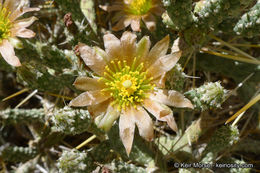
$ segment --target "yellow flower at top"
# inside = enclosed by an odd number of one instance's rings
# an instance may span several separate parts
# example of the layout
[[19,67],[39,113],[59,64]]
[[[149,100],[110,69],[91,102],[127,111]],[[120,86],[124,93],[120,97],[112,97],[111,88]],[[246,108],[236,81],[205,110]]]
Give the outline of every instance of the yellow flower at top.
[[24,13],[32,11],[37,11],[40,9],[38,8],[33,8],[25,7],[24,1],[16,0],[5,0],[3,3],[3,0],[0,0],[0,52],[5,61],[11,65],[15,66],[19,66],[21,65],[19,60],[15,55],[14,48],[12,44],[11,45],[12,40],[17,40],[17,37],[28,38],[34,37],[35,33],[32,31],[28,29],[25,28],[29,26],[38,18],[34,17],[26,18],[18,20],[18,18],[24,14]]
[[77,89],[85,91],[70,102],[70,106],[81,107],[87,107],[91,115],[94,117],[98,127],[106,131],[110,129],[115,120],[119,118],[119,123],[120,137],[128,154],[130,153],[134,137],[135,125],[137,125],[140,135],[144,138],[149,141],[153,139],[153,122],[148,112],[155,116],[158,120],[167,122],[171,129],[177,131],[177,126],[174,119],[172,110],[167,106],[194,108],[190,101],[177,91],[165,89],[165,77],[167,72],[172,69],[179,59],[181,55],[181,51],[177,51],[166,55],[169,45],[169,36],[167,36],[160,41],[150,50],[151,43],[149,37],[145,36],[136,44],[136,35],[130,32],[124,32],[120,40],[112,34],[105,34],[104,39],[105,51],[97,47],[90,47],[81,43],[79,45],[79,53],[85,63],[94,73],[94,77],[81,76],[76,79],[74,85]]
[[158,0],[117,0],[110,6],[99,6],[103,9],[109,12],[116,11],[118,11],[112,19],[112,23],[116,23],[114,27],[112,29],[115,31],[121,30],[125,28],[130,25],[133,31],[140,31],[140,26],[141,20],[145,23],[146,27],[151,31],[155,29],[156,21],[155,15],[156,16],[161,16],[164,10],[163,9],[160,1]]
[[131,0],[129,4],[125,4],[124,8],[126,9],[124,10],[130,14],[137,15],[143,15],[147,13],[148,13],[152,6],[152,0]]

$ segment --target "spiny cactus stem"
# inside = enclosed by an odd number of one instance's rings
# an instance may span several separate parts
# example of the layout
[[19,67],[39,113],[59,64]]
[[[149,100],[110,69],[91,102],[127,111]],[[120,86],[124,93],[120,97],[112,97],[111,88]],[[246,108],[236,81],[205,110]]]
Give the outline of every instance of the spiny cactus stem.
[[93,140],[98,136],[94,135],[90,137],[82,143],[76,147],[77,150],[81,148]]

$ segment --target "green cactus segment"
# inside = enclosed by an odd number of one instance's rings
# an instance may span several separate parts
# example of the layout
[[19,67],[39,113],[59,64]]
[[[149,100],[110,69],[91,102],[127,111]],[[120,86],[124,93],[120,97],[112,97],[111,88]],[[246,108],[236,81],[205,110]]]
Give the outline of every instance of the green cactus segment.
[[195,12],[198,17],[196,18],[195,22],[198,28],[209,28],[213,29],[219,24],[226,18],[229,16],[233,16],[235,12],[239,10],[240,6],[240,0],[202,0],[196,3]]
[[69,107],[64,107],[64,109],[61,109],[56,112],[55,112],[53,116],[51,116],[51,119],[54,124],[52,128],[53,131],[59,132],[70,135],[74,135],[82,133],[87,131],[88,132],[93,133],[99,136],[103,134],[101,130],[97,128],[91,116],[87,110],[79,109],[73,109]]
[[260,1],[258,0],[258,1],[248,12],[244,14],[241,18],[236,24],[234,28],[234,32],[239,35],[242,35],[248,37],[255,37],[260,35]]
[[183,71],[182,73],[182,68],[180,64],[176,64],[172,70],[168,72],[167,71],[166,77],[166,81],[165,85],[166,89],[180,91],[184,90],[183,89],[186,77],[186,75]]
[[[149,165],[151,168],[157,166],[164,170],[165,166],[165,164],[162,159],[155,160],[155,154],[152,149],[148,147],[148,143],[138,135],[135,135],[133,144],[131,152],[128,158],[124,147],[120,139],[118,127],[117,125],[114,125],[109,132],[108,135],[111,148],[112,149],[116,152],[120,154],[121,157],[125,160],[129,160],[129,159],[140,164],[141,165]],[[159,152],[157,153],[157,157],[161,156]]]
[[138,167],[133,164],[129,164],[122,161],[113,161],[109,164],[105,165],[105,167],[111,171],[118,173],[147,173],[147,170],[141,167]]
[[57,165],[59,169],[59,172],[66,173],[81,173],[92,172],[97,166],[94,164],[92,159],[88,155],[86,152],[81,152],[74,149],[69,151],[64,151],[58,160],[58,164]]
[[7,109],[3,111],[0,111],[0,118],[3,123],[8,125],[9,124],[28,123],[39,122],[44,123],[45,121],[45,114],[43,109],[28,109],[30,110],[22,109]]
[[71,84],[72,84],[75,79],[75,78],[74,74],[69,72],[65,73],[55,74],[55,70],[39,64],[34,62],[30,62],[32,63],[24,63],[23,66],[19,67],[17,71],[17,77],[19,82],[28,87],[32,89],[37,89],[40,91],[45,91],[58,93],[67,86],[67,87],[72,88]]
[[214,83],[210,82],[210,83],[205,84],[198,88],[194,89],[191,90],[185,93],[185,96],[189,98],[192,102],[195,108],[204,111],[213,108],[220,108],[221,105],[225,99],[225,98],[227,91],[221,86],[220,82],[216,82]]
[[205,163],[214,163],[219,153],[219,152],[224,151],[224,150],[229,148],[235,143],[239,140],[239,131],[237,127],[235,126],[223,126],[217,130],[216,131],[211,138],[211,139],[202,154],[202,162]]
[[23,147],[13,146],[5,145],[0,147],[0,158],[1,158],[6,161],[11,162],[24,162],[29,160],[33,158],[37,155],[39,151],[35,148],[29,147]]
[[165,24],[175,30],[183,30],[187,28],[191,25],[193,21],[192,4],[192,0],[163,0],[164,7],[166,8],[167,12],[167,13],[163,15],[163,20]]
[[68,13],[70,12],[74,15],[72,16],[74,20],[77,20],[82,21],[84,17],[84,16],[80,9],[80,3],[79,1],[81,0],[55,0],[58,4],[60,8],[63,13]]

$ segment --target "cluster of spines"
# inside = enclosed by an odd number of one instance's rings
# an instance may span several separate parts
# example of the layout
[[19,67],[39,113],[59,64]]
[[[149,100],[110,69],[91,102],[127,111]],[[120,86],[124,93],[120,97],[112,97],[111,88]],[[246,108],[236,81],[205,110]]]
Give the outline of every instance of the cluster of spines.
[[248,12],[244,14],[241,18],[236,24],[234,28],[234,32],[239,35],[243,35],[249,37],[251,37],[258,36],[260,32],[260,1],[258,0],[258,1]]

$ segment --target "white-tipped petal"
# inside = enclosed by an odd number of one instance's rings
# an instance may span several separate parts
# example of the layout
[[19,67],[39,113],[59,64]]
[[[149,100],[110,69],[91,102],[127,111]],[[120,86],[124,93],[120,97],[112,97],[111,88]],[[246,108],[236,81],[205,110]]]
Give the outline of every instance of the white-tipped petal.
[[100,80],[96,78],[92,78],[84,76],[79,76],[81,77],[77,77],[73,84],[76,88],[83,91],[98,90],[102,90],[105,86],[105,85],[102,81],[98,81]]
[[91,91],[85,92],[81,94],[72,100],[71,101],[69,104],[69,106],[79,107],[83,107],[91,105],[95,105],[100,103],[110,98],[111,97],[109,93],[105,93],[100,91],[101,90],[96,90],[98,91]]
[[131,151],[134,137],[135,125],[135,118],[133,114],[132,114],[130,110],[125,110],[121,115],[119,121],[119,125],[120,137],[124,146],[126,150],[128,157]]
[[0,52],[2,56],[8,64],[12,65],[13,66],[21,66],[21,64],[17,56],[15,56],[14,47],[7,41],[9,40],[3,40],[2,44],[0,46]]
[[152,140],[154,136],[153,123],[151,117],[149,115],[142,107],[138,106],[137,105],[137,109],[132,108],[133,113],[135,117],[135,121],[137,126],[138,127],[140,136],[142,136],[145,140],[150,141]]

